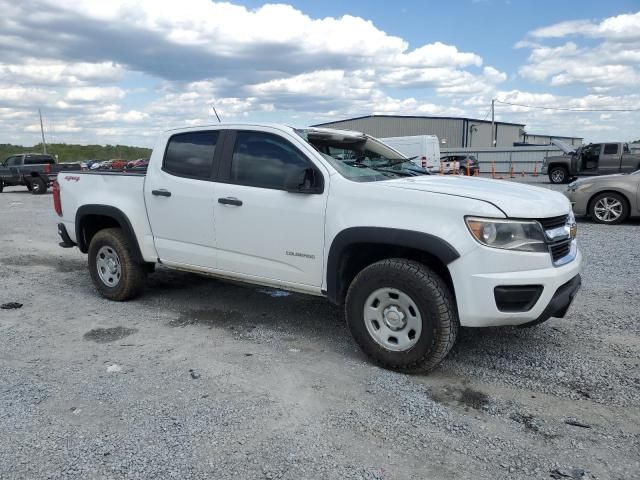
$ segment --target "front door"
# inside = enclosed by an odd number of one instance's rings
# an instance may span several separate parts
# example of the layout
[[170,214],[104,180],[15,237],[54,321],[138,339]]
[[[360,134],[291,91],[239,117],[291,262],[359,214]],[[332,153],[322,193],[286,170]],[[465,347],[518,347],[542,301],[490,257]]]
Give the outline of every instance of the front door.
[[226,147],[219,180],[216,184],[215,205],[216,232],[219,268],[236,276],[272,280],[276,283],[309,285],[319,287],[322,282],[324,220],[327,198],[327,187],[320,193],[309,194],[291,193],[284,190],[285,179],[294,171],[311,167],[321,177],[325,167],[315,165],[303,152],[304,147],[294,145],[295,139],[287,139],[273,131],[235,131],[235,142]]
[[214,216],[214,202],[215,184],[212,182],[215,162],[221,149],[218,148],[221,131],[211,130],[179,133],[169,138],[164,158],[151,160],[145,183],[144,195],[154,243],[160,259],[167,264],[203,267],[211,269],[216,268]]

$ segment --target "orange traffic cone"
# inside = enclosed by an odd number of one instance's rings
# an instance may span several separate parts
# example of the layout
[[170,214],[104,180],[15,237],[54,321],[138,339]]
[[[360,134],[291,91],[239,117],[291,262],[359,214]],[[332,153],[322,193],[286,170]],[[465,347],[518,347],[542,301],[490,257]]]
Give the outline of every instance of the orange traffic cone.
[[513,165],[511,165],[510,170],[510,178],[515,178],[514,168]]
[[495,165],[495,161],[492,161],[492,178],[494,179],[496,178]]
[[536,177],[538,176],[537,169],[537,160],[534,165],[534,170],[532,176]]
[[467,162],[466,169],[466,174],[467,176],[471,176],[470,170],[470,166],[469,162]]

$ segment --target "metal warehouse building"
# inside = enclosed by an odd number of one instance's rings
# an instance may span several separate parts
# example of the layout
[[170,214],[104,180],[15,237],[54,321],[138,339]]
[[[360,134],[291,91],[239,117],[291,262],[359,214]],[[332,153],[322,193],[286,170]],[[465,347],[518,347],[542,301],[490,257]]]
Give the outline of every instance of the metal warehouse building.
[[[457,117],[413,116],[376,115],[359,117],[314,125],[318,127],[327,127],[360,131],[379,138],[420,135],[435,135],[440,139],[442,147],[451,148],[476,147],[491,147],[491,121]],[[515,143],[521,142],[524,134],[524,124],[520,124],[501,122],[495,122],[496,147],[513,147]]]

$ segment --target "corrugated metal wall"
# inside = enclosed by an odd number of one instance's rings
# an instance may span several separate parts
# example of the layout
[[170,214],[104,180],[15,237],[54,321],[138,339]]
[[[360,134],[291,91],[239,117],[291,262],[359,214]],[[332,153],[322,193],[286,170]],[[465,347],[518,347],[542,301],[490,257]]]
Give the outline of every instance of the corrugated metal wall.
[[361,131],[378,138],[421,135],[435,135],[441,140],[446,139],[446,146],[461,147],[464,134],[463,119],[447,119],[384,117],[369,117],[358,119],[340,121],[322,124],[323,127],[329,127]]
[[546,145],[550,143],[553,138],[559,138],[557,139],[569,145],[578,146],[583,143],[582,139],[577,137],[573,138],[560,137],[556,137],[545,135],[532,135],[526,134],[526,142],[532,144]]
[[[491,123],[487,122],[462,119],[406,117],[366,117],[363,118],[339,121],[322,124],[321,126],[360,131],[379,138],[404,136],[425,135],[436,135],[441,142],[441,147],[452,148],[462,148],[465,144],[476,147],[491,147]],[[514,143],[520,141],[519,137],[521,126],[496,123],[497,147],[512,147]]]

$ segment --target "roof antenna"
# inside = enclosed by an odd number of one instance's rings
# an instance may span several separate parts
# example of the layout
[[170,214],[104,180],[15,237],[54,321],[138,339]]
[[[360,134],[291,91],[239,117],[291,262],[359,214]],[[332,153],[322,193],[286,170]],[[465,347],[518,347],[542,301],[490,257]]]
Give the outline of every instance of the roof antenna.
[[215,115],[219,123],[221,123],[220,117],[218,115],[214,105],[212,105],[212,108]]

